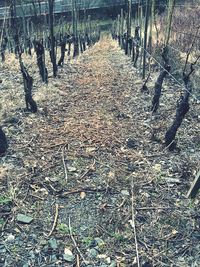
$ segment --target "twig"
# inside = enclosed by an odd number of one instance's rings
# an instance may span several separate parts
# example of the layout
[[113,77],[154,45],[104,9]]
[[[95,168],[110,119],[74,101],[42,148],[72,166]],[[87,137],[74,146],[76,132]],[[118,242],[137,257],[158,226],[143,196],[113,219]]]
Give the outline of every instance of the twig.
[[132,179],[132,183],[131,187],[132,195],[132,216],[131,225],[134,231],[135,246],[136,250],[137,264],[138,267],[140,267],[140,262],[138,248],[138,244],[136,232],[135,218],[134,205],[134,195],[133,188],[134,190],[133,177]]
[[[101,189],[95,188],[81,188],[83,189],[79,188],[81,189],[70,190],[72,191],[65,192],[60,196],[63,197],[67,196],[71,194],[75,194],[83,192],[91,193],[95,193],[106,192],[111,191],[111,189],[110,187],[108,191],[108,188],[101,188],[103,189],[99,188]],[[117,191],[116,193],[118,193]]]
[[62,150],[62,160],[65,174],[65,178],[66,182],[68,182],[68,178],[67,169],[64,156],[64,153],[65,145]]
[[45,199],[39,196],[33,194],[29,194],[29,196],[31,196],[35,198],[37,198],[44,201]]
[[73,242],[76,249],[80,256],[83,260],[86,265],[87,263],[87,262],[84,257],[79,248],[77,245],[77,244],[73,236],[71,225],[70,215],[69,217],[69,228],[70,236]]
[[59,207],[57,203],[55,206],[56,211],[55,212],[55,216],[53,225],[51,230],[47,237],[50,237],[55,229],[57,223],[58,215],[58,207]]
[[1,232],[3,232],[8,222],[9,218],[8,216],[4,223],[2,227]]
[[140,207],[136,208],[136,210],[154,210],[162,209],[166,210],[164,209],[168,210],[166,209],[173,209],[170,207],[163,207],[159,206],[161,207],[142,207],[138,208]]
[[79,254],[77,254],[76,261],[77,267],[80,267],[80,261]]
[[89,166],[88,170],[87,170],[83,173],[79,179],[82,180],[89,172],[94,170],[94,167],[96,163],[95,159],[93,163],[91,166]]

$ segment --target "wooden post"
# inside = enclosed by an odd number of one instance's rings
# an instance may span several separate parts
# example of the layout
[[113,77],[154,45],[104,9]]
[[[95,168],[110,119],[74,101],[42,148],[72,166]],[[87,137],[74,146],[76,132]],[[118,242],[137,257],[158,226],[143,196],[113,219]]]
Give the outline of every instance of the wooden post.
[[143,47],[144,45],[143,54],[143,71],[142,78],[145,79],[145,72],[146,60],[146,56],[147,52],[146,54],[147,44],[147,38],[148,24],[149,12],[150,0],[147,0],[146,5],[145,20],[144,38],[144,42]]
[[200,171],[199,171],[196,176],[195,179],[192,184],[187,194],[187,198],[192,197],[190,198],[195,198],[200,188]]
[[121,19],[120,36],[120,45],[122,49],[123,47],[123,41],[124,27],[124,16],[123,9],[121,9],[121,17],[120,15]]
[[120,36],[120,15],[118,15],[117,26],[117,32],[116,32],[118,40],[119,46],[121,42],[120,39],[121,39]]
[[51,47],[50,53],[51,55],[51,60],[53,67],[53,74],[55,78],[57,75],[57,68],[56,59],[55,48],[55,44],[54,27],[54,19],[53,21],[54,16],[53,11],[54,13],[54,0],[48,0],[49,8],[49,27],[50,31]]
[[150,26],[149,34],[148,43],[149,52],[151,55],[152,51],[152,39],[153,23],[153,16],[154,12],[153,10],[154,6],[153,4],[153,0],[150,0],[150,5],[151,9],[149,22]]
[[125,54],[128,55],[129,45],[129,40],[131,36],[131,0],[128,0],[128,5],[127,20],[127,28],[126,43]]

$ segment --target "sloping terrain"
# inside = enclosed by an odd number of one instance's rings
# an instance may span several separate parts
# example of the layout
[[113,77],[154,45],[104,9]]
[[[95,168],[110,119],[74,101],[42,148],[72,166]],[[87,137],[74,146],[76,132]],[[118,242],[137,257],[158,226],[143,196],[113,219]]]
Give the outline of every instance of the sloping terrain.
[[[1,70],[4,79],[14,73],[17,77],[2,82],[1,118],[11,146],[6,156],[1,158],[0,197],[1,228],[0,259],[0,266],[96,266],[136,266],[137,252],[142,266],[200,266],[199,197],[194,201],[186,199],[186,193],[199,167],[200,157],[199,115],[200,107],[195,101],[191,99],[191,108],[178,134],[179,149],[172,153],[167,151],[163,144],[163,137],[174,116],[176,104],[181,90],[169,80],[165,82],[160,110],[153,117],[150,110],[153,87],[157,73],[152,78],[149,84],[150,94],[141,92],[142,83],[138,72],[133,68],[130,60],[109,37],[103,37],[101,41],[83,54],[77,60],[66,62],[57,79],[50,78],[48,86],[41,84],[36,67],[29,65],[29,69],[35,78],[35,98],[40,108],[37,115],[28,114],[23,111],[23,87],[20,74],[16,72],[16,59],[10,58]],[[30,222],[23,224],[19,214],[30,216]]]

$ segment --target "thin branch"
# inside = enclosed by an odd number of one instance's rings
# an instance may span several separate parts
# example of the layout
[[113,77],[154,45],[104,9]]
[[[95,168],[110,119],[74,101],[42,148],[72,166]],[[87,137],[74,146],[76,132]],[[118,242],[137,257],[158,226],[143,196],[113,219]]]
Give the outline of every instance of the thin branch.
[[70,236],[78,253],[83,260],[83,261],[86,265],[88,263],[85,259],[78,246],[77,245],[77,244],[73,236],[71,225],[71,220],[69,215],[69,228]]
[[58,218],[58,207],[59,207],[57,203],[55,206],[56,211],[55,212],[54,222],[51,230],[47,237],[50,237],[55,229],[56,227],[57,222]]
[[65,161],[64,153],[65,145],[62,150],[62,160],[64,169],[65,177],[66,182],[68,182],[68,178],[67,167]]

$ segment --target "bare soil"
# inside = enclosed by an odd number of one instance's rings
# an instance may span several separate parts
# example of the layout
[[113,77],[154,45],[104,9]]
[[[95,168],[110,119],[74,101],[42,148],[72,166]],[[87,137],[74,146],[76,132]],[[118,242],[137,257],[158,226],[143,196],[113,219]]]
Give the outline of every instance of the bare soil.
[[[164,134],[174,118],[176,104],[180,95],[180,88],[168,78],[165,82],[159,112],[153,116],[150,111],[154,83],[158,73],[153,74],[148,85],[150,94],[141,92],[142,81],[138,72],[132,65],[131,61],[110,38],[106,37],[75,60],[69,60],[59,72],[59,77],[55,79],[50,76],[49,85],[43,85],[38,75],[34,60],[27,57],[25,62],[29,62],[29,70],[35,78],[34,98],[40,107],[37,115],[24,112],[23,86],[16,59],[10,56],[0,70],[2,75],[1,94],[1,120],[9,140],[9,149],[7,154],[0,159],[0,216],[0,266],[94,266],[137,266],[136,261],[138,252],[141,266],[200,266],[200,233],[199,196],[193,201],[187,199],[186,195],[195,174],[199,170],[200,156],[199,113],[200,109],[198,101],[191,99],[191,108],[178,133],[178,150],[170,153],[163,145]],[[19,213],[31,216],[34,220],[28,224],[22,224],[16,219]],[[63,255],[70,252],[74,255],[74,261],[67,261]]]

